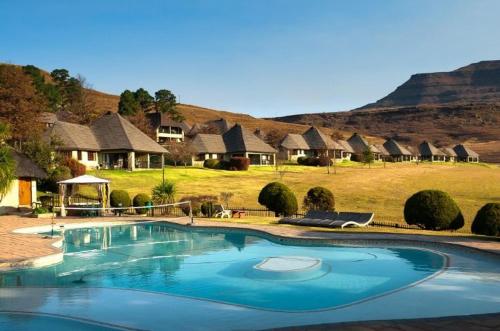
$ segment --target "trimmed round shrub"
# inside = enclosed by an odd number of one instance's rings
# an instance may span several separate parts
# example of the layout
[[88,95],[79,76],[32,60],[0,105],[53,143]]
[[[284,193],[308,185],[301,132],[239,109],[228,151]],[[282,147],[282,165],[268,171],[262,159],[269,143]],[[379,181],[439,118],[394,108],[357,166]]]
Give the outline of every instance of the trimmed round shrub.
[[206,159],[204,162],[203,166],[206,168],[215,169],[217,169],[220,161],[217,159]]
[[275,212],[276,216],[282,215],[285,216],[290,216],[296,213],[298,209],[298,205],[297,200],[293,192],[285,185],[281,183],[277,182],[271,182],[264,187],[261,191],[258,198],[258,202],[262,205],[266,206],[270,210]]
[[[212,202],[212,203],[217,201],[217,196],[207,195],[200,195],[198,196],[185,196],[179,200],[181,201],[179,202],[190,201],[191,201],[191,205],[193,214],[195,216],[199,216],[202,211],[202,204],[206,202]],[[189,216],[189,206],[186,204],[182,204],[181,208],[183,212],[186,216]]]
[[333,211],[335,210],[335,205],[334,196],[332,192],[326,188],[318,186],[319,187],[314,187],[309,190],[304,198],[304,207],[308,210]]
[[[151,197],[148,195],[144,193],[138,193],[133,199],[132,203],[134,207],[142,207],[147,206],[148,203],[151,202]],[[147,213],[148,210],[145,208],[136,208],[136,213],[139,214],[143,214]]]
[[244,171],[248,170],[250,163],[250,159],[245,157],[232,157],[230,160],[230,169],[236,171]]
[[452,198],[445,192],[437,190],[423,190],[412,195],[405,203],[404,212],[405,221],[410,225],[416,225],[424,229],[437,230],[444,230],[448,229],[455,230],[464,226],[464,218],[458,206]]
[[307,165],[306,162],[307,158],[303,156],[301,156],[297,158],[297,163],[300,165]]
[[127,191],[123,190],[113,190],[110,195],[110,203],[111,207],[130,207],[131,205],[131,200],[129,195]]
[[487,203],[478,211],[475,217],[471,227],[471,231],[476,234],[479,234],[493,236],[500,236],[500,203]]

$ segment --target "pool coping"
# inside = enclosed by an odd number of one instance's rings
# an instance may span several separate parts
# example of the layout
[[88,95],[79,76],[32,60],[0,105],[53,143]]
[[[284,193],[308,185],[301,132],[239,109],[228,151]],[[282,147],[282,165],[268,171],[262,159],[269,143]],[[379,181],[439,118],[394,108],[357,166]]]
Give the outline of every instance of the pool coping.
[[[358,246],[369,244],[386,245],[397,245],[436,248],[440,246],[457,248],[473,252],[479,252],[500,258],[500,251],[467,245],[467,243],[480,242],[465,238],[461,241],[452,241],[453,237],[423,235],[407,234],[338,232],[340,233],[313,231],[308,229],[300,230],[295,227],[281,227],[277,226],[236,223],[222,224],[218,222],[197,220],[192,224],[187,217],[172,218],[156,218],[150,217],[141,219],[137,217],[127,220],[118,217],[108,219],[93,218],[89,219],[81,218],[70,219],[71,222],[63,222],[67,219],[57,219],[57,223],[23,227],[11,229],[9,233],[21,235],[38,235],[42,232],[48,232],[55,226],[63,225],[65,230],[90,227],[114,226],[150,222],[163,222],[175,226],[200,229],[226,231],[241,231],[257,233],[265,238],[277,243],[284,244],[298,243],[305,244],[325,244],[329,245]],[[60,263],[63,259],[63,253],[61,249],[63,240],[59,237],[53,237],[51,243],[52,253],[40,256],[34,256],[26,258],[16,258],[0,260],[0,272],[4,272],[32,268],[44,267]],[[481,243],[496,243],[498,242],[481,240]]]

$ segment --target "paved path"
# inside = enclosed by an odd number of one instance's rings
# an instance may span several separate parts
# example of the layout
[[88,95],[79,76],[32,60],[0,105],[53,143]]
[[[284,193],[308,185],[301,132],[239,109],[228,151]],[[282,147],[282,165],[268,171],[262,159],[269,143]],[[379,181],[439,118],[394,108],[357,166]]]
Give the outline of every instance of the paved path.
[[460,331],[464,330],[471,331],[487,331],[500,330],[500,314],[487,314],[485,315],[478,315],[451,317],[421,319],[401,320],[379,321],[354,322],[303,326],[285,328],[271,329],[278,331],[324,331],[331,330],[335,331],[339,330],[346,331],[437,331]]
[[[398,241],[428,243],[441,243],[454,244],[500,254],[500,241],[484,240],[471,237],[455,236],[436,236],[405,234],[346,232],[342,233],[338,232],[314,231],[294,226],[282,225],[278,226],[272,225],[261,225],[234,223],[227,221],[209,221],[201,219],[196,221],[195,226],[218,227],[238,228],[260,230],[277,236],[306,239],[310,240],[321,239],[339,243],[363,241]],[[52,224],[52,219],[40,219],[17,216],[0,216],[0,263],[19,261],[45,256],[59,252],[59,249],[52,245],[58,239],[48,238],[43,238],[39,235],[13,233],[14,229]],[[130,222],[147,220],[136,217],[109,217],[104,218],[74,218],[54,219],[56,229],[62,224],[117,222]],[[168,220],[180,224],[185,224],[189,222],[187,218]],[[147,219],[161,220],[161,218],[148,218]]]

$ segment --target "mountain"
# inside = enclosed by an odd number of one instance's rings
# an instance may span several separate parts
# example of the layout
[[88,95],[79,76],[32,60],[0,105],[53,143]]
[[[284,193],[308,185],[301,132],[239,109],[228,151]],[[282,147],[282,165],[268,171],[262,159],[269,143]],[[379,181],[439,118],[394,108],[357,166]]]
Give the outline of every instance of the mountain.
[[395,138],[407,144],[415,145],[424,140],[429,140],[442,147],[458,143],[465,143],[478,152],[484,161],[500,163],[500,61],[483,61],[448,72],[416,74],[390,94],[374,103],[350,111],[325,113],[291,115],[274,119],[289,123],[312,124],[324,126],[339,130],[354,131],[370,135]]
[[438,105],[453,103],[500,103],[500,61],[483,61],[481,62],[472,64],[450,72],[427,73],[414,75],[406,82],[400,86],[393,92],[375,103],[366,105],[360,109],[406,106],[412,106],[425,104]]

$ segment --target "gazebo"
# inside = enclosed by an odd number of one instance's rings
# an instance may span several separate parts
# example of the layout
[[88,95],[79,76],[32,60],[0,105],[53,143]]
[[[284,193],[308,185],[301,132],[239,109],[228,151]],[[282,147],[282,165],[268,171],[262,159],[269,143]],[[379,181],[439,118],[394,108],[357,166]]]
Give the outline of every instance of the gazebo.
[[61,216],[66,216],[66,212],[64,203],[66,195],[68,198],[68,204],[71,205],[71,197],[74,193],[75,189],[80,185],[87,185],[96,186],[98,194],[98,199],[100,206],[103,210],[109,207],[109,201],[110,189],[109,187],[110,181],[105,179],[99,178],[89,175],[83,175],[81,176],[58,182],[59,186],[59,195],[61,210]]

